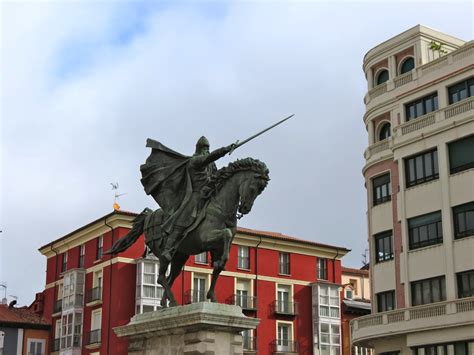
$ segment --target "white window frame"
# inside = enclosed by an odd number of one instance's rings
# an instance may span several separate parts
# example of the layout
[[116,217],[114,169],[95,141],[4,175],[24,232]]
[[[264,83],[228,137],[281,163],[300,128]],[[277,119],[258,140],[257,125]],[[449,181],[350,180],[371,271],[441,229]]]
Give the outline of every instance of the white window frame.
[[[341,325],[337,323],[331,322],[327,322],[321,321],[323,322],[319,322],[318,328],[319,334],[319,348],[321,349],[322,346],[327,346],[329,347],[329,351],[331,354],[332,349],[337,347],[338,348],[340,354],[341,348],[341,341],[342,337],[341,330]],[[323,324],[328,326],[328,331],[323,334],[327,334],[329,341],[324,341],[323,343],[322,337],[323,331],[322,333],[322,328]],[[338,337],[338,342],[333,342],[333,337],[337,337],[336,336]],[[337,327],[338,331],[337,333],[333,331],[333,327]]]
[[[101,260],[103,256],[103,235],[102,235],[98,237],[96,253],[96,260]],[[100,256],[99,253],[99,249],[100,251]]]
[[[319,317],[322,317],[336,319],[340,319],[341,315],[340,306],[340,298],[339,287],[334,285],[334,286],[329,285],[319,284],[318,297]],[[327,294],[324,294],[322,291],[323,289],[327,291]],[[327,309],[327,312],[322,312],[322,309]],[[331,290],[335,291],[335,293],[331,294]],[[333,315],[337,312],[337,316]],[[333,295],[336,294],[336,296]]]
[[[278,267],[278,273],[281,275],[289,275],[291,274],[290,257],[290,253],[286,252],[279,252]],[[284,270],[284,266],[286,265],[286,270]],[[284,259],[285,259],[286,257],[286,263]]]
[[238,245],[238,269],[246,270],[250,270],[250,248],[247,246],[242,245]]
[[195,255],[195,263],[200,264],[208,264],[208,255],[207,251]]
[[44,355],[46,352],[46,341],[45,339],[29,338],[27,340],[27,354],[30,355],[34,355],[38,354],[36,351],[33,353],[30,352],[30,347],[32,343],[37,343],[41,344],[41,352],[39,353],[40,355]]
[[[277,302],[277,310],[280,312],[289,313],[293,313],[294,311],[293,290],[293,284],[283,284],[281,283],[276,285],[276,293],[275,298]],[[282,306],[281,302],[285,301],[282,296],[284,292],[288,294],[288,305],[286,306]],[[293,309],[286,309],[286,307],[293,307]]]
[[[80,246],[79,261],[79,265],[77,265],[81,268],[84,268],[85,264],[85,244],[81,244]],[[82,259],[82,264],[81,262]]]
[[[102,308],[100,308],[93,310],[91,313],[91,331],[98,330],[102,329],[101,324],[102,326]],[[95,320],[97,315],[99,315],[100,323],[98,324],[96,324]]]
[[276,350],[280,352],[288,351],[291,350],[291,346],[289,344],[285,346],[280,344],[281,343],[283,339],[280,338],[280,334],[279,327],[280,325],[287,326],[289,327],[289,331],[288,334],[289,338],[285,340],[290,343],[294,341],[294,329],[293,322],[276,320],[276,325]]

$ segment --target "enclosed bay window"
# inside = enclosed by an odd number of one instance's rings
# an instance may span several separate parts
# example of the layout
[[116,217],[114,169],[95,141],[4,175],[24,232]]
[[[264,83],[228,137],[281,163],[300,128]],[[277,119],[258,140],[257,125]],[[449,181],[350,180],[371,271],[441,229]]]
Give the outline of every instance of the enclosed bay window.
[[158,283],[159,261],[154,257],[149,257],[139,259],[137,262],[137,275],[136,306],[136,313],[143,313],[153,311],[159,309],[161,306],[161,302],[164,292],[163,287]]
[[383,175],[376,177],[372,179],[373,191],[373,204],[374,206],[391,200],[391,190],[390,173],[388,173]]
[[321,355],[325,354],[329,355],[336,354],[340,354],[340,325],[338,324],[320,323],[319,326],[320,330],[320,334],[319,338],[320,340],[320,353]]
[[290,254],[288,253],[280,252],[279,255],[279,274],[289,275],[290,273]]
[[470,202],[465,204],[453,207],[453,212],[455,239],[459,239],[474,235],[474,202]]
[[406,121],[409,121],[416,118],[437,110],[438,110],[438,97],[437,92],[433,94],[429,95],[422,98],[409,103],[405,105]]
[[449,154],[450,172],[452,174],[460,172],[466,170],[474,168],[474,135],[453,142],[448,145],[449,150]]
[[250,268],[249,255],[250,255],[248,246],[243,246],[239,245],[238,248],[238,268],[241,269],[249,270]]
[[391,229],[390,231],[387,231],[379,233],[374,236],[375,246],[375,253],[376,263],[391,260],[394,258],[392,242],[393,236]]
[[411,282],[411,290],[412,306],[414,306],[432,303],[439,302],[446,300],[445,277],[443,276],[433,278]]
[[449,105],[465,99],[469,97],[474,96],[474,77],[473,77],[451,86],[448,89]]
[[443,243],[443,234],[442,229],[441,210],[436,212],[427,214],[409,219],[408,221],[409,235],[409,246],[410,250],[420,248],[431,245]]
[[322,317],[335,318],[339,318],[340,314],[339,291],[337,286],[324,285],[320,285],[319,290],[319,315]]
[[383,312],[393,310],[395,309],[395,291],[393,290],[391,291],[377,293],[377,312]]
[[438,160],[437,149],[414,156],[405,159],[406,181],[406,186],[409,187],[422,183],[436,179],[438,179],[439,175],[438,164]]
[[466,271],[458,273],[457,274],[458,299],[459,298],[472,297],[474,296],[474,270],[468,270],[470,271]]

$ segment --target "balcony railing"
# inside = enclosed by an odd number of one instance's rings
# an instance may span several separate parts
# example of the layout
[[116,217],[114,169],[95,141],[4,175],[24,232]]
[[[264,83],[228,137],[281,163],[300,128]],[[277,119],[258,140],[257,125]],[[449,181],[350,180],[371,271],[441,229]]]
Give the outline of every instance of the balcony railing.
[[271,306],[273,313],[277,314],[286,315],[297,315],[298,313],[298,304],[295,302],[284,301],[280,301],[276,300],[271,305]]
[[286,353],[293,353],[298,354],[299,350],[298,342],[282,339],[278,339],[273,341],[272,346],[272,352],[273,354]]
[[257,338],[255,337],[243,337],[243,350],[249,352],[256,352],[257,350]]
[[62,299],[60,300],[56,300],[53,305],[53,314],[60,313],[62,312]]
[[54,352],[58,352],[60,349],[60,340],[61,339],[57,338],[52,342],[52,347],[51,351]]
[[206,302],[207,300],[206,295],[206,291],[202,290],[198,290],[190,289],[185,294],[185,303],[187,304],[191,303]]
[[442,324],[446,327],[462,324],[472,323],[474,318],[474,297],[453,300],[418,306],[370,315],[360,317],[351,321],[351,329],[354,345],[363,345],[366,340],[376,338],[382,338],[390,335],[403,334],[423,329],[428,330],[438,324]]
[[231,298],[229,303],[239,306],[244,310],[256,310],[257,308],[257,298],[253,296],[248,296],[236,294],[234,294]]
[[85,341],[86,345],[100,344],[101,342],[101,329],[96,329],[86,333],[86,337]]
[[102,288],[100,287],[94,287],[96,288],[89,289],[87,292],[86,298],[86,302],[89,303],[96,301],[100,301],[102,298]]

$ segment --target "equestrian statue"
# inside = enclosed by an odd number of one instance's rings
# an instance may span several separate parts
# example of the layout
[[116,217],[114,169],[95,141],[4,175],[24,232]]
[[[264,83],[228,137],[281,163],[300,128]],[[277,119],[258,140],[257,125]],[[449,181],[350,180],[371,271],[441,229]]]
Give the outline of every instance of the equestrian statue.
[[[127,249],[144,233],[146,246],[159,260],[159,270],[158,283],[162,285],[165,292],[161,302],[162,307],[173,306],[177,304],[171,289],[173,283],[180,273],[189,256],[206,252],[210,252],[213,268],[211,283],[206,297],[213,302],[217,302],[214,290],[219,275],[224,269],[229,256],[230,249],[237,227],[237,220],[244,215],[249,213],[257,196],[265,189],[269,180],[269,170],[263,162],[252,158],[239,159],[218,170],[215,163],[218,159],[232,153],[235,149],[293,116],[293,114],[268,128],[243,141],[211,151],[209,141],[203,136],[197,141],[194,156],[185,156],[165,146],[156,140],[148,139],[146,147],[151,148],[151,154],[140,168],[142,176],[141,181],[146,193],[154,198],[161,208],[154,211],[146,208],[134,219],[132,228],[128,234],[114,243],[108,254],[116,254]],[[170,271],[167,278],[166,273],[171,263]]]

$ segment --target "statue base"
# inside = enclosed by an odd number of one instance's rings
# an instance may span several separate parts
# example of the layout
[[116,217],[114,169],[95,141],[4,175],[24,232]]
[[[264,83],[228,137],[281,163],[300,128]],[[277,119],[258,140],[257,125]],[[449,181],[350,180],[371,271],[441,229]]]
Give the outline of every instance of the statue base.
[[244,316],[240,307],[232,305],[205,302],[201,302],[188,305],[162,309],[157,311],[135,315],[127,325],[113,328],[118,337],[126,337],[129,341],[129,349],[128,354],[135,355],[195,355],[199,354],[214,355],[239,355],[243,353],[242,338],[240,332],[247,329],[255,329],[261,320]]

